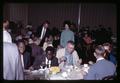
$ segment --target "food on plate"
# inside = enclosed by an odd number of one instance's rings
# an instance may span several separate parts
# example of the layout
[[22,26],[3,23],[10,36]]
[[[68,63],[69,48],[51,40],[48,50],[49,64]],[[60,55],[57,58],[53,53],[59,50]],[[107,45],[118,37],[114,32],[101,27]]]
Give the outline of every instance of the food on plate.
[[57,66],[53,66],[55,67],[51,67],[50,70],[52,73],[52,74],[56,74],[56,73],[60,72],[60,68]]

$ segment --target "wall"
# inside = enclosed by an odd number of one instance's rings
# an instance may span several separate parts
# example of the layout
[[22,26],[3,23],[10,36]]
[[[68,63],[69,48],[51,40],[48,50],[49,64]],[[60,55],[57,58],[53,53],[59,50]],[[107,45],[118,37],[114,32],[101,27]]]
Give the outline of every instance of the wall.
[[18,3],[20,4],[16,3],[11,4],[9,5],[10,9],[10,20],[13,21],[17,22],[18,21],[23,21],[21,22],[25,25],[27,25],[28,19],[28,4],[26,4],[20,3],[22,4]]
[[[32,23],[32,24],[35,29],[39,25],[45,20],[49,20],[51,23],[50,27],[54,27],[55,26],[60,29],[61,29],[62,25],[64,20],[69,20],[74,21],[77,25],[78,21],[78,16],[79,4],[77,3],[43,3],[35,4],[37,3],[26,4],[22,4],[24,3],[18,4],[11,3],[4,6],[4,16],[5,18],[9,18],[10,20],[15,21],[22,20],[25,25],[28,23]],[[92,28],[93,30],[94,26],[98,26],[98,25],[102,24],[106,27],[111,27],[114,33],[116,34],[117,24],[117,14],[116,5],[112,4],[105,4],[99,3],[101,4],[93,3],[81,3],[81,10],[80,15],[81,13],[80,22],[80,29],[83,26],[90,26],[91,30]]]
[[76,3],[71,4],[69,3],[66,4],[62,3],[51,3],[45,4],[41,3],[43,4],[29,4],[29,14],[28,12],[29,16],[29,22],[31,22],[35,28],[43,22],[43,21],[48,20],[49,20],[51,24],[50,25],[51,28],[55,26],[58,28],[61,28],[63,24],[64,20],[70,20],[76,23],[77,23],[78,17],[78,4]]
[[80,24],[82,28],[82,26],[86,26],[90,25],[90,28],[94,28],[94,26],[97,26],[101,24],[105,26],[106,27],[111,27],[114,33],[116,34],[117,22],[117,16],[116,5],[114,4],[97,4],[93,3],[95,4],[89,4],[91,3],[87,4],[89,3],[85,4],[82,4],[81,7],[81,12],[82,10],[81,15],[81,23]]
[[6,19],[11,20],[9,19],[10,17],[10,7],[8,3],[7,3],[3,5],[3,18]]

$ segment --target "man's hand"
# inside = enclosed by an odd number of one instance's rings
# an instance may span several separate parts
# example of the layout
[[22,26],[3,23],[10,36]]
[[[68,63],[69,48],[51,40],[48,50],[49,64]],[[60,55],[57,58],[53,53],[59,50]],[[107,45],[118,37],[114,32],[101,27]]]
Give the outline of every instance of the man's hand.
[[79,65],[80,64],[82,63],[82,59],[80,58],[78,61]]
[[64,56],[60,58],[60,64],[62,62],[66,62],[67,61],[67,57],[66,59]]

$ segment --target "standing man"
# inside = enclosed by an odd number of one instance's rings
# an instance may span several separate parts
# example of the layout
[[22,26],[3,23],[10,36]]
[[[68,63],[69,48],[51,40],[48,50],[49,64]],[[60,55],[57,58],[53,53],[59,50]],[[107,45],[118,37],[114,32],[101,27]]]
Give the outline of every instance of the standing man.
[[[12,43],[10,34],[6,31],[4,31],[3,32],[3,79],[8,80],[23,80],[23,72],[22,65],[20,59],[20,57],[17,46],[15,45],[17,44]],[[3,24],[3,29],[5,30],[5,26],[8,26],[9,25],[9,21],[4,21]]]
[[45,41],[46,40],[47,40],[50,34],[50,32],[49,28],[48,28],[50,23],[48,21],[44,21],[46,22],[43,22],[42,26],[37,28],[37,32],[36,30],[37,37],[39,37],[39,38],[41,42],[40,41],[40,46],[43,46],[43,44]]
[[65,30],[62,31],[60,39],[60,44],[63,48],[64,47],[66,46],[68,41],[70,40],[74,42],[74,33],[70,30],[69,26],[70,28],[70,22],[66,21],[64,23]]
[[3,23],[3,41],[8,42],[10,42],[11,44],[12,40],[10,33],[7,31],[9,26],[9,21],[8,20],[4,20]]

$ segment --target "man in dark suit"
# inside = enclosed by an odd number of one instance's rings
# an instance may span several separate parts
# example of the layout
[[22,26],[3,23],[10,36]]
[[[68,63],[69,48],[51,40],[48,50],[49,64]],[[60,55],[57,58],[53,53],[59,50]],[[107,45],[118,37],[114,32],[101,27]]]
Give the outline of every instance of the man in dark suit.
[[101,80],[105,77],[107,76],[111,76],[115,74],[116,70],[116,69],[115,65],[111,62],[105,59],[104,58],[105,54],[105,50],[103,46],[99,45],[100,46],[97,46],[95,50],[94,55],[97,59],[97,62],[90,67],[90,70],[89,68],[87,75],[83,78],[86,80]]
[[38,38],[35,36],[32,41],[31,44],[29,40],[29,45],[31,49],[31,65],[33,65],[35,59],[38,55],[38,57],[42,55],[44,51],[40,46],[39,47],[40,42],[39,38]]
[[50,33],[50,29],[48,28],[50,23],[48,21],[44,21],[46,22],[43,22],[42,26],[38,27],[36,33],[37,37],[39,37],[39,38],[41,42],[40,41],[40,46],[43,46],[43,44],[48,37],[49,37]]
[[42,56],[38,56],[36,57],[34,62],[32,66],[30,68],[31,70],[38,69],[39,69],[41,65],[43,68],[47,67],[56,66],[60,65],[58,64],[58,60],[54,55],[54,48],[50,46],[49,45],[46,49],[46,53],[43,53]]
[[26,51],[25,50],[25,44],[23,40],[19,40],[17,43],[19,52],[21,56],[21,60],[23,69],[28,69],[30,65],[30,53]]

